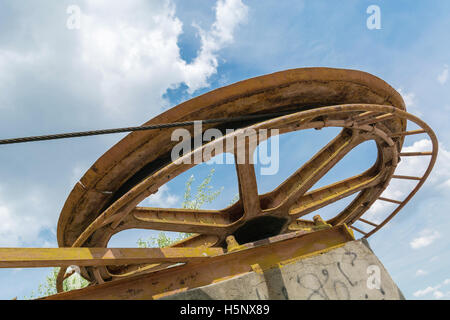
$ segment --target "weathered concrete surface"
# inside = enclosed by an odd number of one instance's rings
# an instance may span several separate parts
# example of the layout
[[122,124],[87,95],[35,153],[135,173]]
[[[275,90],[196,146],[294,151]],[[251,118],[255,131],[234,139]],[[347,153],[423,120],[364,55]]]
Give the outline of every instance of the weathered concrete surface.
[[[404,299],[403,295],[391,278],[385,268],[372,251],[365,240],[351,241],[344,246],[325,253],[300,260],[282,267],[268,270],[261,273],[251,272],[221,282],[165,297],[164,299],[184,299],[188,300],[221,299],[229,300],[242,299],[258,300],[262,299],[279,300],[288,299],[295,300],[308,299],[312,300],[321,299],[369,299],[373,300],[390,299]],[[380,286],[376,285],[377,266],[379,271]]]

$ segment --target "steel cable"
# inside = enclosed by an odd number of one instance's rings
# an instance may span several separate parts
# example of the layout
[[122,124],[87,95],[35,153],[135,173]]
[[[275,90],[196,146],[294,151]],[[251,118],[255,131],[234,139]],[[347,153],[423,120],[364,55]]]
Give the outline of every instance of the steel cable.
[[196,120],[180,122],[168,123],[143,126],[128,127],[108,129],[84,131],[36,136],[31,136],[18,138],[0,139],[0,145],[24,143],[29,142],[34,142],[52,140],[71,138],[91,136],[110,134],[127,132],[142,131],[177,127],[190,126],[199,121],[206,124],[217,123],[226,123],[259,119],[266,119],[286,115],[297,111],[287,111],[278,113],[260,114],[251,115],[229,118],[220,118],[201,120]]

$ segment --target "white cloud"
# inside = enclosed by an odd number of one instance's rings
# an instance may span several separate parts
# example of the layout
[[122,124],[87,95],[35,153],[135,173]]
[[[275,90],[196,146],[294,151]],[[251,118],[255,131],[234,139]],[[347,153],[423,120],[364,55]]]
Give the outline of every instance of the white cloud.
[[409,92],[405,91],[401,88],[397,89],[397,90],[401,95],[404,101],[406,106],[406,110],[411,113],[421,116],[422,114],[418,108],[417,105],[417,101],[416,96],[414,92]]
[[[36,26],[36,22],[27,20],[23,27],[30,34],[16,39],[34,39],[25,45],[19,43],[15,46],[0,48],[0,108],[17,108],[22,102],[29,112],[30,102],[26,99],[30,92],[23,88],[19,91],[15,83],[28,84],[28,79],[32,79],[33,89],[40,92],[55,91],[50,96],[57,95],[59,89],[63,90],[57,102],[74,102],[77,106],[64,103],[64,115],[73,120],[72,112],[87,122],[86,115],[101,114],[96,123],[107,117],[108,126],[115,120],[122,122],[141,122],[159,113],[171,103],[163,97],[167,90],[177,88],[184,83],[187,87],[188,94],[209,86],[210,77],[218,71],[220,50],[232,44],[238,26],[246,21],[248,7],[240,0],[217,0],[214,9],[215,18],[209,29],[198,29],[200,44],[196,55],[189,64],[182,58],[179,39],[183,32],[183,24],[176,14],[176,8],[172,0],[156,1],[135,0],[125,1],[109,1],[85,0],[79,4],[82,13],[80,29],[68,31],[60,16],[50,15],[47,21]],[[40,108],[40,115],[46,110],[50,116],[54,111],[53,100]],[[30,100],[52,99],[47,96],[36,98],[34,93]]]
[[416,297],[420,297],[428,294],[435,291],[436,289],[437,291],[437,288],[429,286],[430,287],[424,288],[426,289],[416,291],[413,295]]
[[207,85],[207,78],[214,74],[218,65],[216,52],[233,41],[233,35],[235,28],[246,19],[248,12],[248,7],[239,0],[218,0],[216,8],[216,20],[213,24],[211,29],[207,33],[195,24],[199,31],[202,45],[199,54],[192,64],[188,65],[184,64],[185,83],[188,85],[190,93]]
[[[427,187],[432,187],[442,191],[450,191],[450,151],[440,142],[437,159],[434,167],[426,183]],[[401,175],[420,176],[424,173],[428,165],[430,157],[403,157],[396,170],[395,174]],[[424,152],[433,150],[431,140],[427,139],[423,139],[413,143],[413,145],[404,147],[401,152]]]
[[[47,53],[45,49],[41,50],[31,53],[27,52],[25,53],[15,52],[10,50],[6,50],[0,47],[0,90],[9,88],[14,80],[15,74],[11,74],[11,72],[16,72],[21,69],[30,67],[37,64],[42,63],[45,59]],[[0,95],[0,109],[14,109],[14,102],[9,95],[4,92]]]
[[446,279],[441,283],[433,287],[434,286],[429,286],[423,290],[419,290],[413,293],[414,296],[418,298],[421,297],[426,296],[432,293],[434,298],[439,299],[446,298],[450,298],[450,290],[445,293],[442,291],[440,289],[450,284],[450,279]]
[[450,151],[445,148],[441,143],[439,146],[439,151],[435,167],[430,177],[430,182],[434,184],[439,191],[446,193],[450,191]]
[[154,207],[169,208],[174,207],[174,206],[179,200],[179,198],[175,195],[170,193],[167,185],[162,185],[164,186],[161,186],[157,193],[153,194],[143,201],[140,205]]
[[[442,144],[440,144],[438,155],[435,165],[423,188],[431,188],[446,195],[450,190],[450,151]],[[422,157],[403,157],[396,169],[394,174],[398,175],[415,176],[422,176],[425,172],[429,163],[430,157]],[[403,200],[412,191],[416,184],[416,181],[403,180],[397,179],[392,179],[389,185],[382,194],[382,197],[398,200]],[[366,218],[375,222],[381,222],[397,205],[379,200],[372,205],[366,214]],[[432,142],[428,139],[424,139],[416,141],[411,145],[402,148],[402,152],[423,152],[432,150]]]
[[44,212],[45,204],[38,192],[33,194],[25,194],[19,199],[8,200],[3,194],[0,194],[0,247],[12,247],[23,246],[24,244],[31,243],[38,240],[40,231],[50,228],[51,224],[49,217]]
[[430,260],[430,262],[435,262],[439,260],[440,258],[437,256],[433,256]]
[[422,248],[431,245],[434,241],[440,237],[440,236],[439,232],[433,230],[427,229],[426,229],[421,232],[419,237],[414,238],[410,243],[411,248],[416,249]]
[[[106,107],[119,109],[132,107],[129,95],[136,95],[136,88],[147,88],[156,93],[159,99],[168,88],[174,88],[183,83],[187,85],[189,93],[208,86],[208,78],[216,73],[218,65],[218,51],[233,42],[233,35],[237,26],[244,21],[247,15],[247,6],[240,0],[218,0],[215,10],[215,21],[208,32],[200,29],[201,46],[196,58],[189,64],[181,58],[178,40],[183,31],[182,23],[176,16],[175,7],[171,1],[158,2],[150,5],[145,0],[137,0],[130,2],[115,2],[113,6],[108,2],[88,1],[87,2],[88,9],[83,11],[82,25],[80,31],[82,60],[101,75],[101,88]],[[151,15],[138,15],[147,5]],[[146,105],[162,103],[154,99]]]
[[421,269],[418,269],[415,274],[418,278],[418,276],[423,276],[428,274],[428,272]]
[[445,65],[444,68],[444,70],[438,75],[437,79],[440,84],[443,85],[447,82],[449,73],[448,66],[449,65]]
[[[448,181],[450,189],[450,152],[446,150],[441,144],[436,165],[429,178],[425,186],[435,188],[440,188],[440,186]],[[403,157],[397,167],[394,174],[398,175],[415,176],[420,176],[424,174],[429,164],[429,157]],[[382,194],[382,197],[397,200],[404,200],[416,185],[416,181],[395,179],[392,179],[386,189]],[[380,222],[395,209],[396,205],[385,201],[378,200],[371,207],[366,214],[366,218],[376,223]],[[402,148],[402,152],[415,152],[428,151],[432,150],[432,145],[430,139],[422,139]]]

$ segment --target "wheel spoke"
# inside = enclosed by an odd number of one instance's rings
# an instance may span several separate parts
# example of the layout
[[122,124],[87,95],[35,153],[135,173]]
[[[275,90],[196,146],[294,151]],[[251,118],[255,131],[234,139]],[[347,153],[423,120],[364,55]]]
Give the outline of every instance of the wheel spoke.
[[243,148],[238,146],[238,147],[235,151],[235,158],[237,175],[238,179],[240,199],[243,205],[244,213],[244,218],[247,219],[257,216],[261,213],[261,209],[257,186],[256,176],[253,161],[253,152],[256,146],[251,144],[248,140],[245,143],[245,151],[242,155]]
[[375,185],[380,181],[382,174],[378,173],[377,175],[370,174],[371,169],[365,173],[342,181],[307,193],[295,201],[294,205],[290,209],[289,214],[294,218],[298,218],[323,207]]
[[343,131],[317,153],[306,163],[273,191],[264,195],[262,200],[265,208],[269,209],[273,208],[277,211],[284,212],[290,207],[299,199],[318,181],[337,163],[362,140],[350,134],[346,131]]
[[368,208],[375,202],[377,197],[383,192],[383,187],[378,188],[376,187],[374,188],[369,188],[363,189],[359,195],[351,202],[349,206],[333,218],[327,221],[329,223],[332,225],[336,225],[345,223],[348,225],[352,224],[361,217]]
[[261,213],[260,201],[257,189],[257,185],[255,172],[253,164],[237,164],[236,166],[238,177],[239,188],[239,192],[240,198],[243,204],[244,213],[244,217],[248,218],[256,216]]
[[133,228],[152,229],[168,231],[191,233],[198,233],[220,235],[224,234],[228,231],[229,227],[233,222],[228,214],[219,211],[211,210],[176,209],[153,208],[143,207],[136,207],[126,219],[122,222],[121,229],[126,228]]

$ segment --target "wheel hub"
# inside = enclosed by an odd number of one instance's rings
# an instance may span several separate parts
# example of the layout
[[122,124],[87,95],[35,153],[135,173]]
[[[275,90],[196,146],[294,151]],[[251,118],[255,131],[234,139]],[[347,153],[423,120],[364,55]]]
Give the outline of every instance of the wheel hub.
[[234,231],[233,235],[238,243],[245,243],[252,242],[275,236],[281,233],[289,219],[272,216],[262,216],[250,220],[246,222],[235,231]]

